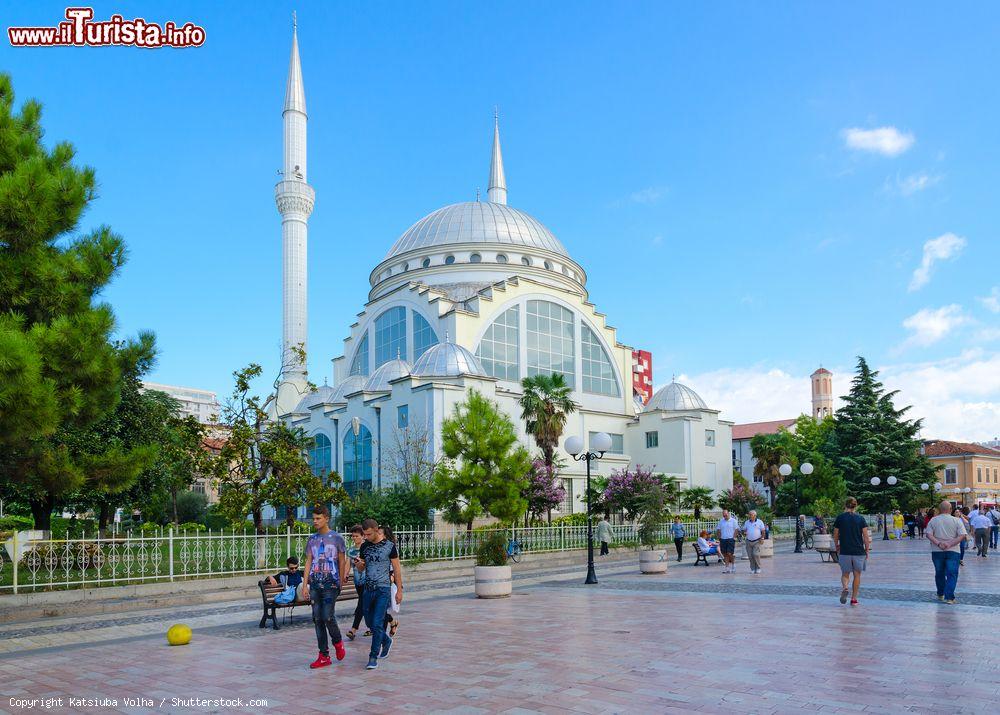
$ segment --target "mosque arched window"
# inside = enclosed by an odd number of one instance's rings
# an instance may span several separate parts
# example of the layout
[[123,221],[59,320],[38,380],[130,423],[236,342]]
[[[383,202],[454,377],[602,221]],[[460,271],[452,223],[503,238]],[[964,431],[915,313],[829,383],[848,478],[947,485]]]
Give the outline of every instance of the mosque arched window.
[[413,358],[415,362],[427,349],[439,342],[437,335],[426,319],[420,314],[414,311],[412,314],[413,318]]
[[531,260],[530,258],[526,256],[522,256],[521,261],[523,265],[527,266],[531,266],[532,264]]
[[349,374],[352,375],[369,375],[369,349],[368,334],[366,333],[362,338],[355,353]]
[[514,381],[520,380],[519,359],[519,308],[515,306],[503,312],[487,329],[483,335],[476,353],[485,371],[490,375],[499,379]]
[[571,311],[555,303],[539,300],[528,300],[526,313],[527,376],[556,373],[563,375],[569,385],[575,389],[575,373],[574,316]]
[[325,481],[332,469],[332,444],[328,437],[322,433],[317,433],[314,437],[313,445],[308,452],[308,460],[312,473]]
[[619,397],[620,393],[612,364],[608,356],[596,335],[588,326],[583,325],[581,330],[582,386],[583,392]]
[[545,269],[548,270],[552,270],[552,265],[550,262],[546,260],[543,264]]
[[375,369],[398,356],[403,359],[407,359],[406,338],[406,309],[402,307],[395,307],[387,310],[377,317],[375,321]]
[[447,265],[451,265],[455,263],[455,256],[453,255],[447,255],[445,259],[445,264]]
[[349,427],[343,441],[343,452],[344,466],[343,473],[345,490],[353,496],[360,491],[370,490],[372,485],[372,437],[370,431],[362,423],[356,436],[353,429]]
[[470,255],[470,262],[473,263],[480,263],[482,259],[480,254],[476,253],[474,253]]
[[508,262],[508,257],[504,254],[500,253],[502,254],[497,254],[496,259],[497,263],[503,264],[507,264]]
[[423,268],[427,268],[431,265],[431,261],[429,257],[425,257],[422,261],[421,265],[422,265]]

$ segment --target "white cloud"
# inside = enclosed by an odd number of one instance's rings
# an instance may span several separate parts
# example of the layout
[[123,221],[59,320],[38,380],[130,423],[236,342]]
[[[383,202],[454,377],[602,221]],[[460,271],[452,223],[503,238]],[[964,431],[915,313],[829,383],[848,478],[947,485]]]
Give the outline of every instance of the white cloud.
[[902,196],[909,196],[924,190],[940,182],[942,177],[939,175],[931,175],[925,172],[921,172],[904,177],[896,176],[893,185],[887,179],[886,186],[887,190]]
[[648,187],[632,193],[629,197],[630,202],[642,204],[650,204],[657,203],[668,191],[668,187],[664,186]]
[[980,303],[988,310],[993,313],[1000,313],[1000,286],[994,286],[991,291],[990,295],[985,297],[979,298]]
[[925,308],[910,316],[903,321],[903,327],[909,331],[910,335],[898,350],[903,350],[912,346],[925,347],[934,344],[948,336],[955,328],[970,322],[970,318],[964,314],[960,305],[952,304],[936,309]]
[[843,130],[843,135],[846,146],[855,150],[872,152],[891,157],[897,156],[908,150],[916,142],[913,133],[903,133],[891,126],[872,129],[850,128]]
[[929,282],[932,267],[935,262],[954,258],[958,256],[967,244],[966,239],[949,232],[924,243],[921,265],[913,272],[908,291],[915,291],[923,287]]
[[657,235],[652,238],[651,243],[654,246],[658,246],[662,245],[664,240],[662,235]]
[[[958,356],[931,362],[879,366],[880,379],[888,390],[901,390],[894,403],[898,407],[913,405],[906,417],[924,419],[923,437],[967,441],[983,441],[997,436],[1000,431],[1000,354],[968,351]],[[808,374],[793,374],[782,370],[751,367],[719,370],[679,377],[679,381],[695,389],[712,408],[722,410],[721,418],[741,423],[791,418],[811,411],[811,388]],[[848,393],[854,369],[853,365],[848,368],[832,367],[834,396]],[[840,397],[835,397],[834,409],[841,407]]]

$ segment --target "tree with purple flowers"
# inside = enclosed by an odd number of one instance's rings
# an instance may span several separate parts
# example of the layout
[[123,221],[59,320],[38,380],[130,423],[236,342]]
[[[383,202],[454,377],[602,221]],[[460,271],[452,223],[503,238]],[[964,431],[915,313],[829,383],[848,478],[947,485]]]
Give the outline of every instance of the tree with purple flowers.
[[678,491],[676,481],[668,478],[662,474],[656,474],[650,469],[637,464],[633,467],[620,470],[613,470],[609,478],[603,495],[603,499],[608,508],[621,510],[626,520],[634,520],[642,514],[646,497],[651,492],[662,489],[667,491],[666,499],[668,503],[676,502]]
[[528,501],[528,516],[538,519],[543,514],[547,515],[548,522],[551,523],[551,510],[561,504],[565,496],[565,489],[560,479],[556,477],[555,467],[546,464],[542,459],[534,459],[527,486],[522,496]]

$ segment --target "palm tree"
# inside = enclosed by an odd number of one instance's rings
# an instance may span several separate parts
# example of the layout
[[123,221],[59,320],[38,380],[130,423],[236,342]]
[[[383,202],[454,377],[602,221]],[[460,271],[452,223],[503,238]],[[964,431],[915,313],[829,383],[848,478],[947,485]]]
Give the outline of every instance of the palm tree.
[[695,486],[684,490],[681,494],[681,502],[684,508],[690,508],[694,510],[694,516],[695,520],[700,520],[701,516],[701,509],[709,509],[716,505],[716,501],[713,495],[713,491],[710,487]]
[[543,460],[548,468],[553,466],[555,452],[564,429],[568,415],[576,411],[576,405],[572,399],[572,389],[561,374],[554,373],[550,375],[541,374],[524,378],[522,384],[523,394],[519,401],[527,433],[531,435],[542,454]]
[[783,483],[784,478],[779,471],[780,466],[785,463],[790,463],[793,467],[797,465],[794,459],[794,447],[790,433],[783,429],[773,434],[758,434],[751,438],[751,446],[752,454],[755,460],[754,471],[754,476],[759,478],[769,489],[769,506],[773,507],[778,488]]

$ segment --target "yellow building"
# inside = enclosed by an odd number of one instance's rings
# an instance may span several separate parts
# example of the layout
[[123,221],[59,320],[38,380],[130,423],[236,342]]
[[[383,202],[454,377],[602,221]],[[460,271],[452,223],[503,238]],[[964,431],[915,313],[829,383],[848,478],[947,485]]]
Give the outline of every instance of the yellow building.
[[925,455],[936,465],[943,465],[938,480],[941,484],[941,495],[967,505],[980,502],[996,503],[1000,494],[1000,450],[977,444],[942,440],[931,440],[924,443]]

